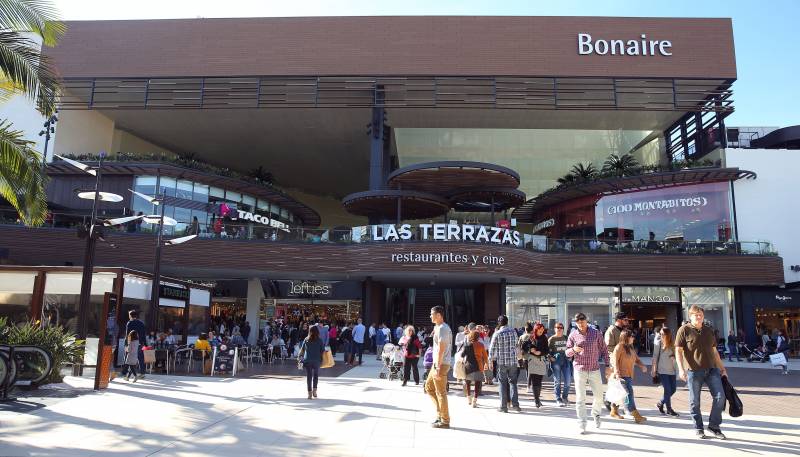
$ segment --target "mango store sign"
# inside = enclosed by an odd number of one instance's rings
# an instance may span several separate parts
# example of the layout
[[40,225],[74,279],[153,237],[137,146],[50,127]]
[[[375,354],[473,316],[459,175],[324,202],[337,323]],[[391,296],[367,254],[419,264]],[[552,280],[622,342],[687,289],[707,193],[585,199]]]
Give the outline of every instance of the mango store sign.
[[415,231],[410,224],[403,224],[399,226],[393,224],[389,224],[372,226],[372,241],[406,241],[410,240],[435,241],[455,241],[498,244],[515,246],[520,244],[521,237],[518,231],[497,227],[437,223],[435,224],[419,224]]

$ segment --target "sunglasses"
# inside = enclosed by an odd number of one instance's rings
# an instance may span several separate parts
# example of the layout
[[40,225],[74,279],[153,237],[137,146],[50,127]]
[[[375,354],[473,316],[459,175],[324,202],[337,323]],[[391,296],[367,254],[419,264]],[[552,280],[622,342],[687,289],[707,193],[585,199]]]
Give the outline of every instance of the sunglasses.
[[562,326],[558,326],[554,328],[558,329],[564,329],[564,327]]

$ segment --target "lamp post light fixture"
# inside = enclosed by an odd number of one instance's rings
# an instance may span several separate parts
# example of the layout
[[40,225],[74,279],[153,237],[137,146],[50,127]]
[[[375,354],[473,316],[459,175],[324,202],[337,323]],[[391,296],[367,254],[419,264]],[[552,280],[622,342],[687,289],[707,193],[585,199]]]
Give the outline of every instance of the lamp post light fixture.
[[[122,201],[122,196],[107,192],[100,192],[102,162],[106,153],[100,152],[98,159],[97,166],[91,166],[54,154],[54,156],[96,178],[93,191],[82,191],[78,193],[78,197],[83,199],[92,200],[92,210],[88,226],[82,227],[78,234],[86,233],[86,242],[78,309],[78,339],[86,341],[94,262],[96,241],[102,234],[101,225],[97,223],[98,201],[117,202]],[[73,367],[73,375],[81,375],[83,363]]]
[[[44,129],[40,131],[38,135],[45,137],[45,141],[43,150],[42,163],[42,171],[44,174],[47,164],[47,151],[50,139],[51,139],[51,134],[54,134],[55,130],[55,125],[58,121],[58,118],[56,114],[52,114],[43,124]],[[58,113],[57,109],[54,113]]]
[[156,318],[159,301],[161,250],[163,246],[167,246],[181,244],[194,238],[198,235],[192,235],[176,238],[169,240],[163,240],[163,226],[177,226],[177,221],[173,218],[165,215],[165,199],[166,195],[163,193],[154,197],[129,189],[132,194],[154,205],[160,206],[160,211],[158,215],[135,216],[131,218],[121,218],[129,220],[140,218],[146,223],[157,224],[156,235],[156,247],[153,271],[153,277],[151,291],[151,300],[150,309],[147,315],[148,324],[148,328],[154,327],[156,323]]

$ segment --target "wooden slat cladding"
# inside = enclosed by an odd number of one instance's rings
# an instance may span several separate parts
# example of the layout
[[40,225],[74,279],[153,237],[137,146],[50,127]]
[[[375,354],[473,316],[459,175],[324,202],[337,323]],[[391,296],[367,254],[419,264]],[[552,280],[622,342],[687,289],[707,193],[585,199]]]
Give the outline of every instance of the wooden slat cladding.
[[[48,50],[63,78],[99,77],[172,77],[176,86],[186,76],[345,76],[349,75],[444,76],[572,76],[648,78],[705,78],[736,79],[736,70],[731,19],[689,18],[549,17],[507,17],[432,16],[426,17],[336,17],[195,19],[67,22],[67,32],[54,50]],[[595,40],[636,40],[646,33],[647,39],[672,41],[672,55],[579,55],[577,33],[590,33]],[[494,89],[478,78],[464,88],[460,79],[449,91],[451,100],[463,103],[466,92],[471,103],[484,104]],[[240,86],[218,87],[219,92],[251,93],[254,89],[252,80]],[[195,103],[200,87],[185,86],[186,103]],[[518,89],[532,92],[530,103],[538,103],[536,83]],[[609,88],[596,87],[592,96],[600,99],[609,97]],[[132,94],[143,90],[134,84],[130,89]],[[157,92],[148,103],[160,103]],[[224,96],[225,103],[233,103],[234,97]],[[359,92],[357,84],[350,91]]]
[[[552,254],[535,252],[514,248],[467,243],[302,244],[201,239],[163,249],[163,266],[173,275],[190,278],[202,271],[256,272],[270,278],[295,277],[299,274],[324,274],[353,279],[382,275],[404,275],[430,278],[437,274],[458,274],[478,282],[495,282],[505,277],[509,282],[580,284],[639,284],[718,285],[722,286],[751,285],[775,286],[783,284],[783,261],[778,256],[747,256],[709,255],[705,256]],[[10,262],[33,265],[59,265],[69,261],[80,266],[83,257],[84,241],[77,238],[74,230],[47,229],[1,226],[0,231],[0,248],[8,248]],[[97,244],[96,265],[117,266],[147,270],[152,268],[154,246],[152,236],[112,232],[107,235],[107,242]],[[481,262],[474,266],[462,263],[432,264],[391,263],[391,255],[410,252],[432,254],[450,253],[481,257],[490,255],[504,257],[504,265],[486,265]]]

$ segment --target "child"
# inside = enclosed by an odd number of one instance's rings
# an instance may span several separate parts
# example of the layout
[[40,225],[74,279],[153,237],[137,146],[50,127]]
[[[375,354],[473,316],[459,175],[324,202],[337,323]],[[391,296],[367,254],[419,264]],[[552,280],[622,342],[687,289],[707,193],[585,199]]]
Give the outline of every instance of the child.
[[137,381],[136,367],[139,365],[138,356],[139,337],[136,331],[131,330],[127,337],[125,364],[124,374],[127,381],[130,381],[130,377],[133,376],[133,382]]

